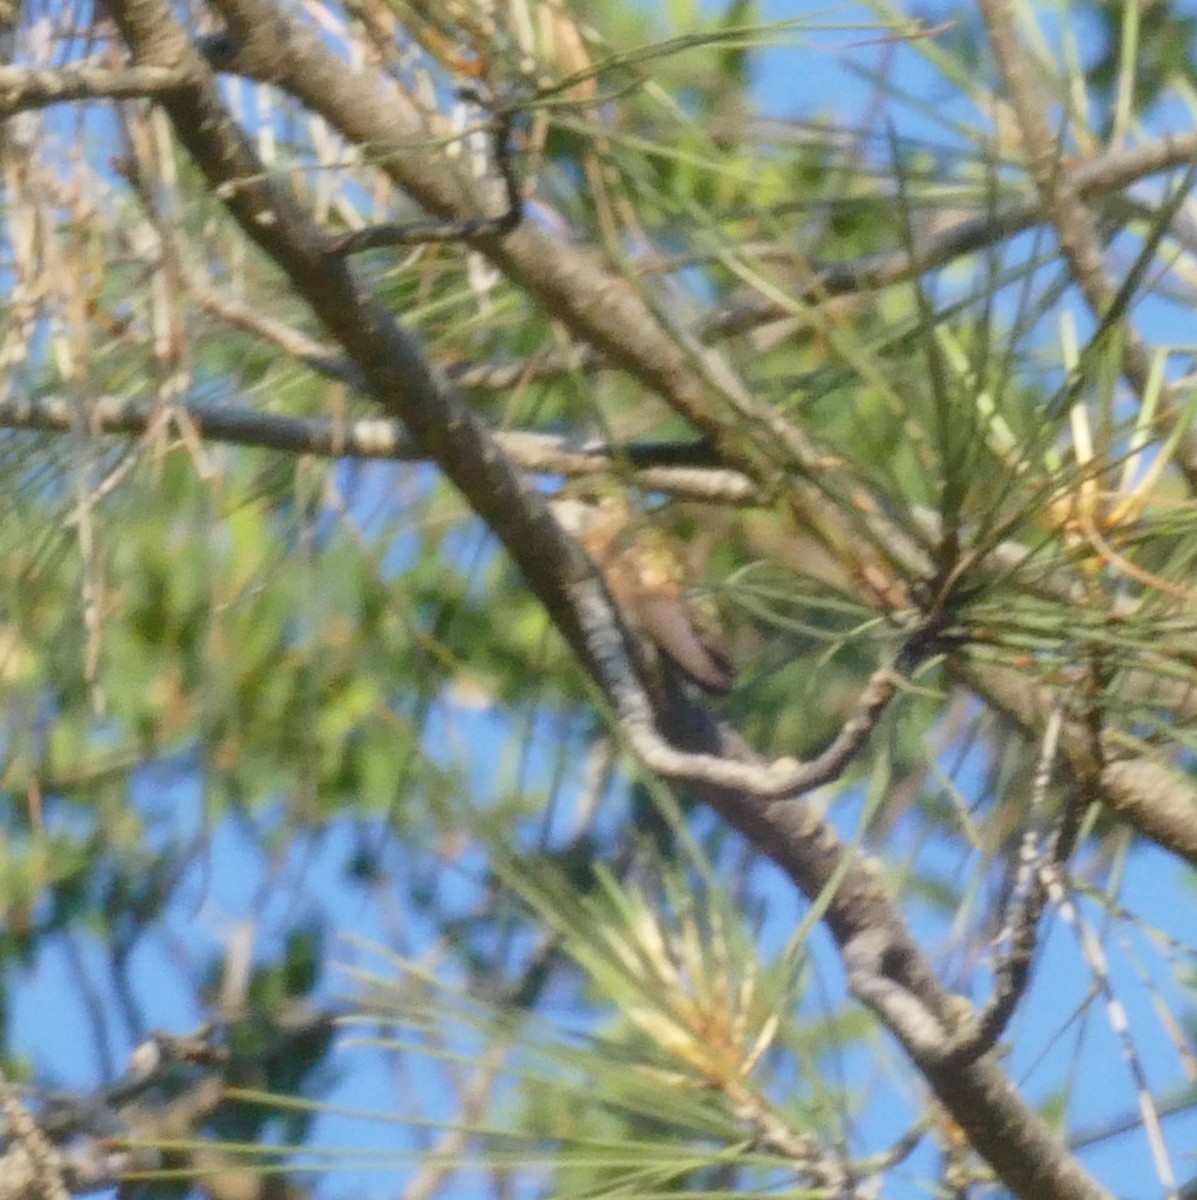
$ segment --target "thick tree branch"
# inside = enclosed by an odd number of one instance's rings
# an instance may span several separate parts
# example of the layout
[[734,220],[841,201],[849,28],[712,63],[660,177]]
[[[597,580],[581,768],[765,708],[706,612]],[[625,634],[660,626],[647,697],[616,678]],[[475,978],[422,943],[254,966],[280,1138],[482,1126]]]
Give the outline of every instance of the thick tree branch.
[[62,102],[104,98],[125,99],[154,95],[178,85],[181,81],[181,73],[169,67],[144,66],[115,69],[85,63],[56,69],[43,69],[0,66],[0,119],[24,110],[34,109]]
[[[482,232],[468,241],[579,338],[656,393],[704,435],[727,464],[759,477],[781,446],[775,437],[763,435],[754,451],[752,430],[735,426],[720,391],[629,282],[606,268],[593,254],[574,247],[533,222],[528,220],[504,237]],[[442,160],[421,151],[430,134],[424,115],[400,89],[369,73],[351,71],[317,31],[282,13],[268,0],[218,0],[230,28],[213,57],[218,66],[281,87],[323,117],[352,144],[369,146],[381,170],[434,217],[454,221],[486,216],[475,186]],[[779,419],[769,406],[749,398],[750,414],[763,433]],[[795,443],[787,438],[786,453],[795,454]]]
[[[625,723],[652,720],[650,707],[631,670],[629,645],[591,564],[562,532],[467,407],[428,366],[416,345],[342,262],[329,254],[321,237],[287,194],[262,172],[163,0],[114,0],[109,6],[138,63],[181,65],[191,82],[161,99],[178,135],[238,223],[279,266],[355,362],[377,401],[404,421],[415,444],[437,462],[502,539],[547,609],[612,697]],[[946,1107],[1010,1188],[1024,1195],[1086,1199],[1105,1195],[1068,1155],[1046,1123],[1024,1103],[991,1055],[952,1069],[935,1057],[934,1046],[950,1027],[956,1007],[936,980],[889,900],[875,870],[848,853],[809,805],[747,796],[742,789],[706,782],[697,788],[728,821],[783,867],[807,896],[826,905],[826,921],[840,947],[856,990],[887,1017]],[[679,695],[673,711],[663,715],[666,733],[684,752],[726,761],[739,751],[701,709]],[[269,19],[252,31],[270,46],[282,31]],[[879,1005],[875,996],[884,989],[905,999],[901,1005]],[[346,74],[313,79],[312,84],[334,87]],[[283,36],[277,52],[292,60],[296,50]]]
[[[504,455],[524,471],[576,477],[635,468],[635,485],[695,501],[752,505],[763,500],[749,480],[736,472],[713,467],[654,465],[677,460],[693,447],[577,444],[567,438],[528,432],[497,432],[492,436]],[[425,458],[397,420],[301,418],[262,413],[240,407],[188,405],[182,408],[191,426],[204,438],[285,452],[409,461]],[[1101,776],[1106,797],[1117,813],[1139,832],[1191,862],[1197,863],[1197,794],[1185,778],[1162,762],[1111,746]],[[1031,737],[1041,737],[1051,708],[1051,698],[1024,677],[954,659],[956,676],[1022,724]],[[866,691],[858,711],[820,758],[792,769],[784,781],[801,792],[823,785],[838,775],[860,749],[886,699]],[[79,428],[75,406],[63,397],[0,400],[0,427],[67,433]],[[152,402],[102,397],[90,403],[84,420],[93,432],[138,436],[146,432],[159,410]],[[1066,603],[1083,603],[1074,580],[1047,578],[1031,582],[1044,594]],[[1015,570],[1030,551],[1013,543],[999,547],[992,557],[995,570]],[[1079,736],[1065,740],[1065,751],[1083,755],[1086,742]],[[1192,706],[1192,689],[1177,687],[1176,705]],[[684,758],[661,764],[685,772],[696,765]],[[783,786],[770,779],[757,779],[760,792]],[[924,514],[928,532],[938,537],[934,513]],[[903,544],[888,529],[881,530],[896,550]],[[928,565],[916,559],[905,564],[916,574]],[[989,559],[976,567],[984,572]]]
[[[703,785],[693,789],[764,854],[777,863],[814,905],[825,906],[825,920],[841,952],[852,988],[898,1038],[947,1111],[964,1130],[972,1146],[992,1165],[1006,1185],[1018,1195],[1044,1200],[1048,1197],[1104,1197],[1108,1195],[1089,1178],[1038,1114],[1026,1106],[992,1053],[962,1065],[944,1054],[961,1028],[971,1023],[966,1001],[943,990],[886,894],[877,864],[849,855],[829,826],[806,803],[765,799]],[[716,745],[735,752],[735,735],[712,727],[709,716],[692,708],[674,710],[665,726],[672,739],[683,744]]]
[[[695,501],[752,505],[763,500],[749,480],[736,472],[713,467],[655,465],[680,459],[695,448],[683,446],[576,444],[567,438],[528,432],[497,432],[492,437],[504,455],[524,471],[574,477],[635,468],[635,485]],[[354,420],[285,417],[232,406],[183,406],[189,424],[204,438],[285,452],[404,461],[425,459],[399,421],[375,418]],[[1120,816],[1146,837],[1197,864],[1197,794],[1184,777],[1157,760],[1111,747],[1101,777],[1107,798]],[[1051,697],[1024,677],[954,659],[954,674],[1024,726],[1030,736],[1041,737],[1051,708]],[[799,767],[787,778],[800,792],[824,785],[856,755],[882,705],[867,691],[858,711],[820,758]],[[76,407],[64,397],[0,400],[0,427],[64,433],[78,431]],[[92,432],[138,436],[146,432],[159,410],[152,402],[101,397],[89,404],[85,419]],[[1066,603],[1082,603],[1076,581],[1048,576],[1031,582],[1042,594]],[[1031,551],[1012,542],[999,547],[991,557],[997,571],[1015,570]],[[1083,754],[1087,742],[1079,736],[1065,740],[1065,750]],[[1192,689],[1177,688],[1176,704],[1188,706],[1193,703]],[[921,514],[929,534],[938,537],[935,514]],[[903,542],[885,527],[879,531],[899,551]],[[918,557],[905,563],[916,574],[929,568]],[[985,571],[988,558],[976,568]]]
[[[823,777],[827,764],[813,778],[806,766],[786,757],[768,765],[680,750],[659,736],[652,701],[638,673],[633,642],[591,561],[559,527],[537,492],[530,488],[462,399],[428,363],[419,346],[354,274],[281,184],[267,173],[225,108],[209,69],[156,0],[132,0],[111,8],[139,62],[167,63],[185,70],[189,82],[161,98],[180,138],[241,227],[274,261],[347,352],[361,374],[367,393],[403,421],[418,453],[437,463],[501,540],[554,620],[613,704],[631,747],[653,770],[672,780],[701,780],[772,796],[797,793]],[[890,683],[879,696],[871,688],[863,703],[879,712],[894,690]],[[864,734],[854,722],[847,740],[858,746]]]
[[[164,95],[161,100],[179,138],[244,232],[271,258],[344,349],[360,374],[367,393],[402,422],[419,455],[436,462],[503,542],[554,619],[629,719],[651,725],[651,704],[635,677],[629,639],[606,594],[594,599],[594,566],[551,517],[540,496],[532,490],[454,389],[429,364],[415,339],[403,329],[341,257],[330,252],[326,238],[283,186],[265,170],[224,105],[209,69],[160,0],[127,0],[109,7],[139,64],[168,65],[182,71],[189,83]],[[578,620],[579,589],[592,610],[601,610],[615,632],[593,656]]]
[[[1066,720],[1060,737],[1060,752],[1070,760],[1073,772],[1083,778],[1095,771],[1101,798],[1136,830],[1197,867],[1197,789],[1189,778],[1162,761],[1129,750],[1113,732],[1103,735],[1100,764],[1095,762],[1092,740],[1083,722]],[[1048,722],[1055,702],[1054,694],[1013,670],[978,665],[960,658],[948,663],[953,676],[1026,730],[1030,737],[1040,738]]]

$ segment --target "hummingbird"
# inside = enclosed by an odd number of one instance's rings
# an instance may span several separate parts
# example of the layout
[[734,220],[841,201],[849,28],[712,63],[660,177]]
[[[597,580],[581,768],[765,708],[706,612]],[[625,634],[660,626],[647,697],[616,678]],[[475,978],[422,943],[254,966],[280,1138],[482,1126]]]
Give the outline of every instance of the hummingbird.
[[690,681],[711,694],[725,694],[731,689],[734,675],[718,626],[689,602],[686,593],[685,569],[667,534],[645,522],[622,490],[590,485],[590,490],[568,488],[548,502],[551,513],[566,532],[576,538],[598,568],[630,628],[646,640]]

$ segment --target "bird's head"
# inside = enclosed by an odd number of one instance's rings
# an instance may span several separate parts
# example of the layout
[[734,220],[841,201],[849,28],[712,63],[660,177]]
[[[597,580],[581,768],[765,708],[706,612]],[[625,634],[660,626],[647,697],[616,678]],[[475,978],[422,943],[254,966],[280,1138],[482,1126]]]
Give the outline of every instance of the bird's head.
[[548,504],[551,513],[566,532],[584,542],[592,538],[614,536],[631,524],[635,514],[625,490],[610,482],[586,480],[567,485]]

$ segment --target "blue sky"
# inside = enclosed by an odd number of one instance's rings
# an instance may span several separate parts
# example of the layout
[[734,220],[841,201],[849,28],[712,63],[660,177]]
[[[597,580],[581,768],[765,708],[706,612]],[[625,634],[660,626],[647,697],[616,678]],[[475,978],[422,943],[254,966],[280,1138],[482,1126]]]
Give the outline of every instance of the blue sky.
[[[213,830],[209,874],[189,881],[159,931],[144,940],[133,967],[134,986],[151,1025],[178,1031],[193,1029],[203,1016],[189,1004],[190,989],[179,985],[180,965],[222,945],[248,912],[256,913],[260,949],[268,955],[298,910],[327,915],[334,926],[385,942],[390,936],[377,895],[343,885],[343,867],[357,844],[347,824],[309,841],[282,863],[272,860],[230,821]],[[838,59],[845,54],[867,71],[882,71],[912,92],[939,91],[920,54],[881,42],[867,7],[778,2],[764,7],[769,20],[815,13],[827,26],[810,37],[815,47],[766,53],[756,76],[756,96],[763,111],[783,117],[858,119],[869,105],[871,90],[866,74],[846,72]],[[100,1064],[92,1052],[93,1032],[79,998],[77,967],[60,946],[46,949],[30,972],[10,975],[14,1050],[37,1064],[59,1084],[86,1087],[97,1079]],[[1082,1005],[1090,981],[1087,966],[1068,945],[1072,934],[1056,921],[1049,935],[1044,967],[1013,1032],[1017,1047],[1010,1065],[1016,1077],[1035,1066],[1032,1079],[1059,1079],[1064,1072],[1031,1063],[1032,1054],[1069,1057],[1077,1048],[1068,1038],[1048,1044],[1067,1005]],[[1158,851],[1140,850],[1130,857],[1124,891],[1144,919],[1177,937],[1191,936],[1192,881]],[[1077,1127],[1096,1123],[1117,1112],[1133,1112],[1133,1098],[1116,1045],[1102,1027],[1107,1017],[1097,1008],[1088,1016],[1082,1045],[1087,1077],[1108,1075],[1110,1090],[1079,1089],[1073,1111]],[[1179,1082],[1175,1049],[1152,1011],[1152,995],[1136,975],[1133,954],[1116,955],[1113,969],[1120,996],[1128,1003],[1141,1053],[1162,1091]],[[1124,1137],[1104,1147],[1090,1160],[1108,1186],[1129,1197],[1156,1195],[1157,1189],[1140,1137]],[[335,1099],[361,1106],[387,1108],[394,1100],[393,1077],[378,1056],[355,1054]],[[453,735],[477,748],[481,772],[499,758],[509,732],[500,720],[463,711],[438,718],[454,725]],[[804,909],[789,884],[776,875],[761,938],[766,954],[783,946]],[[183,776],[165,797],[153,783],[154,802],[171,804],[179,820],[198,832],[204,819],[198,782]],[[340,1145],[371,1146],[399,1135],[347,1119],[331,1119],[323,1125],[321,1138]],[[941,121],[901,108],[899,134],[943,140],[949,134]],[[393,1195],[394,1180],[366,1180],[343,1175],[325,1191],[344,1196],[359,1183],[364,1195]],[[916,933],[933,949],[947,942],[943,919],[927,911],[917,916]],[[78,958],[94,981],[106,978],[99,948],[76,939]],[[836,809],[843,834],[850,837],[861,809],[848,802]],[[1187,1127],[1170,1142],[1178,1156],[1197,1141],[1197,1126],[1187,1118]],[[911,1179],[930,1177],[934,1165],[929,1153],[907,1164]],[[263,912],[256,911],[257,897],[269,877],[277,895]],[[475,897],[473,882],[464,873],[457,882],[463,907]],[[431,933],[408,913],[416,944]],[[848,1069],[863,1076],[869,1064],[853,1061]],[[113,1054],[120,1063],[129,1047],[117,1047]],[[932,17],[955,6],[935,5]],[[1180,1007],[1174,988],[1165,997]],[[1031,1082],[1029,1094],[1046,1101]]]

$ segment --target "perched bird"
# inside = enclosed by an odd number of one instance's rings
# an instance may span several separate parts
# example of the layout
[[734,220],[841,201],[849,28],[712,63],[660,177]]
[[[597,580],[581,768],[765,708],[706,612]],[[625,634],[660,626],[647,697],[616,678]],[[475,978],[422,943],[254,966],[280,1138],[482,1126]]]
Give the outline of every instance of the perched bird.
[[735,678],[717,624],[708,613],[688,602],[684,568],[667,535],[651,525],[634,509],[622,489],[591,485],[589,490],[567,489],[548,503],[551,511],[564,530],[577,539],[602,573],[611,594],[631,628],[654,647],[687,678],[710,694],[728,693]]

